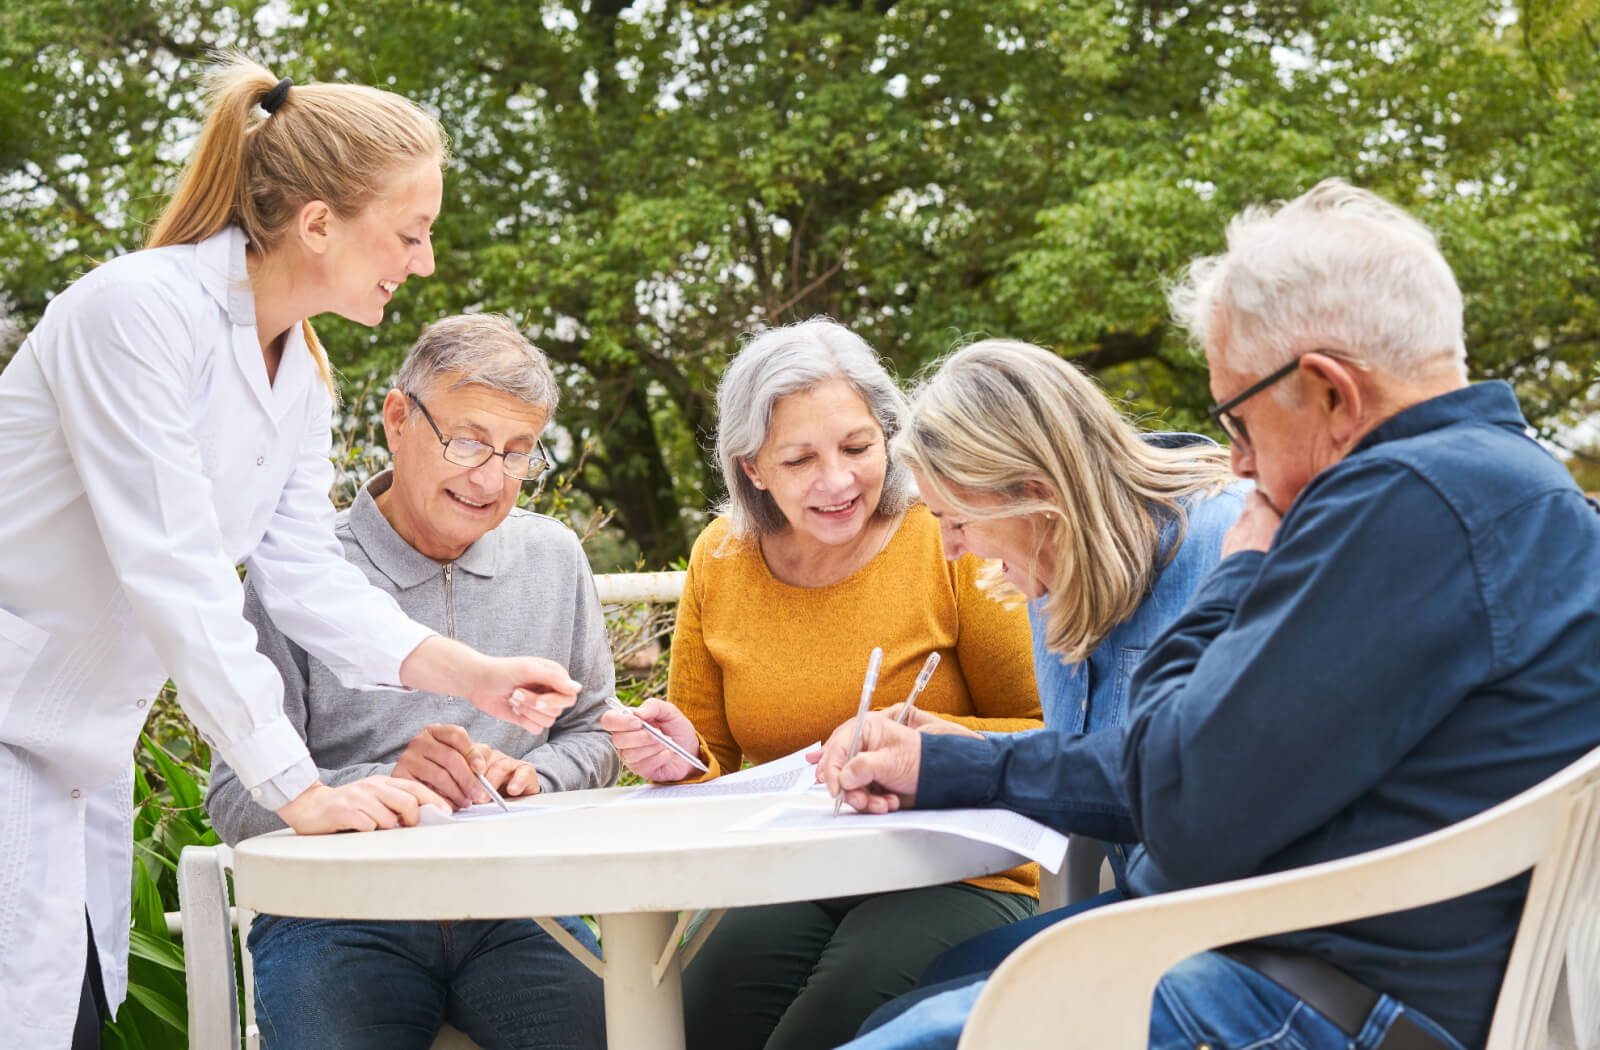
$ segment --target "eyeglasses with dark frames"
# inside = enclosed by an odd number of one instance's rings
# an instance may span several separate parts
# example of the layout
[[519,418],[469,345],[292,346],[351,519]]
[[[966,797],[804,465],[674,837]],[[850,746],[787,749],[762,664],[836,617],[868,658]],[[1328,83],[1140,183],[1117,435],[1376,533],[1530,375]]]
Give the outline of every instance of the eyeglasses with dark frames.
[[1303,355],[1297,357],[1228,400],[1212,406],[1208,413],[1213,422],[1219,426],[1234,444],[1246,447],[1252,445],[1246,423],[1232,414],[1232,410],[1256,395],[1295,372],[1300,366]]
[[408,393],[408,397],[418,408],[443,447],[443,458],[450,463],[467,468],[476,468],[495,456],[502,458],[502,468],[505,475],[520,481],[539,481],[553,468],[553,464],[541,441],[536,440],[538,459],[528,453],[497,450],[485,443],[465,437],[445,437],[422,402],[416,395]]

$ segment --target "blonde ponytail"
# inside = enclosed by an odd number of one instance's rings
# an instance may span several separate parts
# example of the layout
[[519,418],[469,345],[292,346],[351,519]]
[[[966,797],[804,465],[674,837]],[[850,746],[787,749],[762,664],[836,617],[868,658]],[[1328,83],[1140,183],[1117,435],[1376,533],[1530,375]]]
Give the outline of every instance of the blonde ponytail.
[[[346,84],[294,84],[271,115],[257,120],[253,112],[280,82],[268,69],[239,53],[226,53],[207,77],[209,106],[195,151],[185,168],[173,197],[156,222],[145,247],[199,243],[233,224],[241,228],[251,249],[265,255],[281,243],[302,205],[320,199],[342,218],[354,218],[380,193],[394,173],[429,157],[445,163],[449,148],[440,123],[407,99],[375,88]],[[306,344],[329,391],[338,400],[337,388],[324,350],[308,320],[301,323]]]

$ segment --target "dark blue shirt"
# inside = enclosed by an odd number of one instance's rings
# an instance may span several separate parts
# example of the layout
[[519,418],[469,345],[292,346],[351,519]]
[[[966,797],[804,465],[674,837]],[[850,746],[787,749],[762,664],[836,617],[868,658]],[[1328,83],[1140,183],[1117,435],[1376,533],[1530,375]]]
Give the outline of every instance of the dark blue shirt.
[[[1131,717],[1120,756],[1121,790],[1139,847],[1129,854],[1129,889],[1147,894],[1308,865],[1409,839],[1465,819],[1532,786],[1600,743],[1600,518],[1561,465],[1530,439],[1509,386],[1485,382],[1416,405],[1380,425],[1344,460],[1316,476],[1284,516],[1269,553],[1236,553],[1215,570],[1134,675]],[[1483,1045],[1528,883],[1524,876],[1450,902],[1275,939],[1312,952],[1433,1017],[1468,1047]],[[1115,794],[1103,734],[1058,738],[1052,754],[1039,733],[1017,743],[925,738],[919,805],[994,801],[1075,831],[1083,821],[1115,823]]]

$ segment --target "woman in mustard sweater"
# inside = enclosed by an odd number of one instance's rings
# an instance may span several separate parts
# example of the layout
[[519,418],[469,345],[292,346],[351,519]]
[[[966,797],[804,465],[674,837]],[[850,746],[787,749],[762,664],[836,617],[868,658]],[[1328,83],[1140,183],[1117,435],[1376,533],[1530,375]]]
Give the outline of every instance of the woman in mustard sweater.
[[[937,521],[913,496],[909,474],[886,450],[905,419],[905,401],[873,351],[847,328],[823,319],[766,331],[732,361],[719,388],[717,454],[731,497],[694,545],[672,644],[668,702],[649,700],[636,710],[709,765],[708,778],[781,757],[821,739],[855,714],[870,649],[883,648],[877,707],[903,701],[929,652],[939,652],[942,662],[919,699],[919,708],[975,730],[1006,731],[1042,726],[1025,611],[990,600],[977,586],[982,564],[972,557],[944,560]],[[729,910],[683,977],[690,1050],[820,1050],[847,1041],[874,1007],[911,987],[922,969],[948,946],[1035,913],[1038,869],[1032,865],[962,883],[894,893]],[[612,713],[604,721],[629,767],[654,782],[685,779],[694,772],[687,762],[653,741],[626,715]]]

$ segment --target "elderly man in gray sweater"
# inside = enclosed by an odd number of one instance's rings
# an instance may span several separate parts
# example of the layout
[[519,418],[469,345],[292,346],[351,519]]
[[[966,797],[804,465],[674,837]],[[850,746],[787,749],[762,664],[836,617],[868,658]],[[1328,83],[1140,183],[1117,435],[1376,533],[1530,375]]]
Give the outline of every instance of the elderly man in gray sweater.
[[[380,772],[425,783],[458,807],[490,800],[472,773],[479,772],[504,796],[611,785],[619,773],[618,757],[598,720],[614,687],[612,662],[594,582],[578,540],[564,524],[515,507],[521,485],[550,469],[539,435],[555,410],[558,389],[545,357],[504,316],[466,315],[439,320],[414,345],[381,412],[394,467],[372,478],[337,524],[346,556],[415,619],[490,654],[535,654],[561,663],[583,687],[575,704],[538,737],[485,715],[456,697],[417,694],[407,705],[380,703],[341,685],[334,674],[276,630],[253,591],[247,588],[246,611],[285,682],[285,709],[309,747],[323,782],[335,786]],[[251,930],[258,1021],[268,1048],[427,1048],[446,1020],[486,1047],[596,1048],[605,1046],[600,982],[532,921],[366,922],[261,916]],[[206,804],[219,834],[230,843],[284,826],[273,813],[255,804],[230,767],[215,757]],[[579,919],[560,923],[592,950],[594,937]]]

